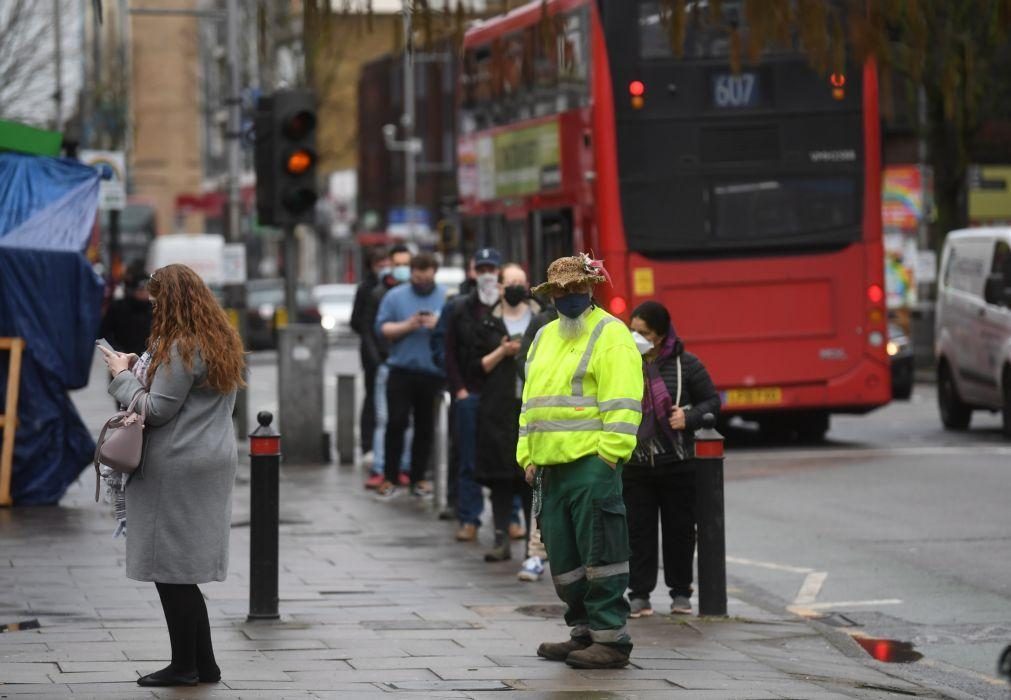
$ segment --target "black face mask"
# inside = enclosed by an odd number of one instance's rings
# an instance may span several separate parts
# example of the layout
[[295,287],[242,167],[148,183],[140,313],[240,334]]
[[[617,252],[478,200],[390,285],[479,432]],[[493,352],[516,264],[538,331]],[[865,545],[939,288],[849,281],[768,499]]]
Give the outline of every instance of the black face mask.
[[430,282],[423,284],[412,283],[412,288],[415,293],[421,296],[427,296],[433,292],[435,288],[435,282]]
[[512,285],[504,288],[503,295],[506,302],[511,306],[516,306],[528,298],[529,292],[526,286],[522,285]]

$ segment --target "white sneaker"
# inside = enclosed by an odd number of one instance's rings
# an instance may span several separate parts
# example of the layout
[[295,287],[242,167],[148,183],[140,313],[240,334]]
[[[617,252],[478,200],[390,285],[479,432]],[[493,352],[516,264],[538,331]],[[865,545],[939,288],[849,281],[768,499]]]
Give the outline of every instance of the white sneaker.
[[527,582],[536,582],[540,580],[544,570],[544,566],[542,560],[537,556],[527,558],[523,563],[521,569],[517,575],[519,580]]
[[368,451],[361,456],[361,462],[364,467],[370,468],[374,463],[375,459],[373,451]]

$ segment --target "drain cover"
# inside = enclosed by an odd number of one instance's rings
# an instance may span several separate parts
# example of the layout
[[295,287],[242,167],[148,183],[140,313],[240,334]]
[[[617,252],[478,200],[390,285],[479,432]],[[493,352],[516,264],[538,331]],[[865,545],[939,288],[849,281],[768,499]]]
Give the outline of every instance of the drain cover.
[[855,627],[860,626],[860,623],[841,613],[833,613],[828,615],[816,618],[818,622],[820,622],[835,627]]
[[554,618],[559,618],[563,616],[566,609],[564,605],[554,604],[543,604],[539,605],[524,606],[516,608],[516,612],[525,615],[533,617]]
[[26,630],[40,629],[40,625],[37,619],[32,619],[32,620],[10,623],[0,624],[0,633],[12,632]]

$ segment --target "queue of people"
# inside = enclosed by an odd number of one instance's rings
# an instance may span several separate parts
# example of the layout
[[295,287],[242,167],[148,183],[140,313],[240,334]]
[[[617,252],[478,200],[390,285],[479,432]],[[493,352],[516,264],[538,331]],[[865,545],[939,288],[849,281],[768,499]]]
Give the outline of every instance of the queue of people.
[[[609,279],[602,262],[583,255],[561,258],[548,267],[548,281],[531,291],[523,266],[505,262],[494,248],[483,248],[471,259],[468,288],[446,301],[447,291],[433,284],[435,261],[425,254],[410,261],[410,287],[380,296],[370,334],[389,347],[393,377],[385,396],[397,415],[385,436],[387,473],[377,485],[380,498],[398,496],[398,484],[409,483],[413,494],[423,496],[431,489],[423,477],[431,454],[434,396],[447,387],[452,401],[450,429],[454,444],[450,491],[461,543],[477,541],[488,489],[494,533],[486,562],[511,560],[513,539],[525,540],[525,558],[518,577],[526,582],[539,580],[550,557],[554,586],[566,605],[572,637],[564,643],[543,643],[537,653],[582,668],[609,668],[627,665],[632,642],[625,621],[654,614],[650,598],[657,584],[662,539],[664,577],[672,614],[690,614],[695,544],[693,436],[706,413],[719,414],[720,398],[701,360],[685,350],[666,307],[650,300],[633,309],[629,328],[596,304],[592,290]],[[410,479],[395,480],[407,415],[414,415],[415,435]],[[370,328],[362,325],[363,354]],[[372,448],[378,454],[379,422]]]

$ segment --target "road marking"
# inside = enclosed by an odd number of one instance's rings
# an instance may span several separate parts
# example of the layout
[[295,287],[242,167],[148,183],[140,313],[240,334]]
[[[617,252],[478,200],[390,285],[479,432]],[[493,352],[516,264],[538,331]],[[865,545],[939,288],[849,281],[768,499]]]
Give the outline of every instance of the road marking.
[[827,572],[810,572],[806,577],[793,603],[796,606],[808,606],[815,602],[827,576]]
[[961,667],[946,662],[930,659],[925,657],[917,662],[919,665],[926,666],[937,669],[944,672],[957,673],[966,677],[1000,687],[1006,687],[1007,681],[999,678],[995,678],[973,670]]
[[786,607],[788,611],[803,617],[816,617],[819,611],[829,610],[837,608],[868,607],[872,607],[901,604],[903,601],[899,599],[879,599],[877,600],[847,601],[812,603],[804,605],[791,605]]
[[812,568],[799,567],[749,559],[740,557],[726,556],[726,562],[748,566],[752,566],[777,571],[783,571],[793,573],[807,574],[815,572]]
[[[742,448],[733,450],[733,462],[754,461],[774,461],[780,459],[802,460],[807,459],[815,460],[850,459],[855,457],[870,458],[902,457],[907,456],[960,456],[965,455],[970,446],[917,446],[909,447],[878,448],[874,447],[830,448],[819,450],[766,450]],[[973,455],[1000,456],[1011,456],[1011,447],[992,444],[975,444],[970,447]]]

